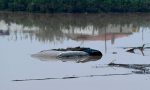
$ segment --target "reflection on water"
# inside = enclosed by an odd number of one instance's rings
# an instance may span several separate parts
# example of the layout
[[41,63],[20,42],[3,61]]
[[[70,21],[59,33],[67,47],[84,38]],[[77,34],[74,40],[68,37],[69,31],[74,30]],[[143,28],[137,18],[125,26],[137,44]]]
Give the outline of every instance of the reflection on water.
[[[90,40],[111,40],[112,44],[115,43],[115,39],[129,36],[130,35],[135,32],[139,31],[141,27],[149,27],[150,17],[150,15],[148,14],[137,14],[88,14],[49,14],[45,15],[37,14],[25,14],[17,13],[19,14],[9,13],[0,13],[0,28],[1,30],[10,31],[11,35],[10,39],[28,38],[41,41],[44,42],[50,41],[54,42],[61,42],[65,39],[70,39],[79,41]],[[6,34],[4,33],[2,32],[2,34]]]

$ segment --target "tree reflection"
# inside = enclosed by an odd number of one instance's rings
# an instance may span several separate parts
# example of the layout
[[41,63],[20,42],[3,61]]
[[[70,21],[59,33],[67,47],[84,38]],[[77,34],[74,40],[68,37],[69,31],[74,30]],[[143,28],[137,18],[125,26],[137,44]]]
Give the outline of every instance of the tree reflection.
[[[149,27],[150,25],[150,16],[147,12],[147,14],[38,14],[20,13],[16,13],[5,12],[1,13],[0,14],[0,21],[4,21],[5,22],[1,25],[5,26],[10,29],[10,34],[14,37],[16,37],[16,35],[20,34],[24,35],[21,37],[27,38],[27,37],[31,39],[38,40],[44,42],[48,42],[48,41],[52,42],[56,41],[55,42],[59,41],[60,42],[64,40],[64,39],[83,40],[112,40],[112,43],[114,43],[114,39],[122,37],[127,36],[133,33],[134,32],[138,32],[140,27]],[[12,32],[17,32],[17,34],[13,34]],[[15,38],[18,39],[19,37]]]

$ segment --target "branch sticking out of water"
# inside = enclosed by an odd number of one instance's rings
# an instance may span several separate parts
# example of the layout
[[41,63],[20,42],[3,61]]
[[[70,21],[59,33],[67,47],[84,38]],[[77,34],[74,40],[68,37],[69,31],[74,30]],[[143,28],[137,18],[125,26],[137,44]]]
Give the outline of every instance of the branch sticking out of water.
[[[144,56],[148,56],[146,55],[145,54],[145,50],[149,50],[150,49],[150,45],[149,47],[150,43],[146,43],[146,44],[141,45],[143,46],[135,47],[120,47],[127,50],[125,51],[127,52],[137,54],[142,54]],[[142,53],[138,53],[137,50],[141,52]]]

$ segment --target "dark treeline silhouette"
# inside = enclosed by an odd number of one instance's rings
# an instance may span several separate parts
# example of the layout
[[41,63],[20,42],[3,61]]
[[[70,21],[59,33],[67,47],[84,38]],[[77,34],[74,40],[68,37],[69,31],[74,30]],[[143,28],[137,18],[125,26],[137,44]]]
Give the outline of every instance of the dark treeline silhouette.
[[150,0],[0,0],[0,10],[17,11],[22,11],[35,12],[52,13],[64,12],[69,13],[73,13],[90,12],[94,13],[101,12],[149,12],[150,10]]

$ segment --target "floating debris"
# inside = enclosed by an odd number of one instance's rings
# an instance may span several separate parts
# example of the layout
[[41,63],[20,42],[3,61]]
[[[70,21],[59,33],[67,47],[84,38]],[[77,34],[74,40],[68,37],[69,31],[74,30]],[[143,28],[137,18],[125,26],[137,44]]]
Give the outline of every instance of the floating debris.
[[149,56],[150,54],[150,44],[149,43],[147,44],[143,44],[142,46],[136,47],[121,47],[124,49],[128,49],[125,51],[131,53],[136,54],[142,54],[144,56]]
[[150,64],[120,64],[112,63],[112,62],[108,64],[108,66],[115,67],[121,67],[130,69],[139,70],[137,71],[132,71],[133,73],[138,74],[150,74],[149,68],[147,67],[150,67]]
[[117,52],[112,52],[112,54],[117,54]]
[[150,73],[149,69],[148,71],[132,71],[133,73],[138,74],[150,74]]
[[100,59],[101,59],[102,55],[103,54],[99,51],[94,49],[82,47],[74,47],[74,48],[58,49],[44,50],[36,54],[31,55],[32,57],[37,58],[43,61],[51,60],[55,60],[56,61],[60,60],[64,62],[69,61],[75,61],[77,63],[83,63],[91,61],[96,61]]

